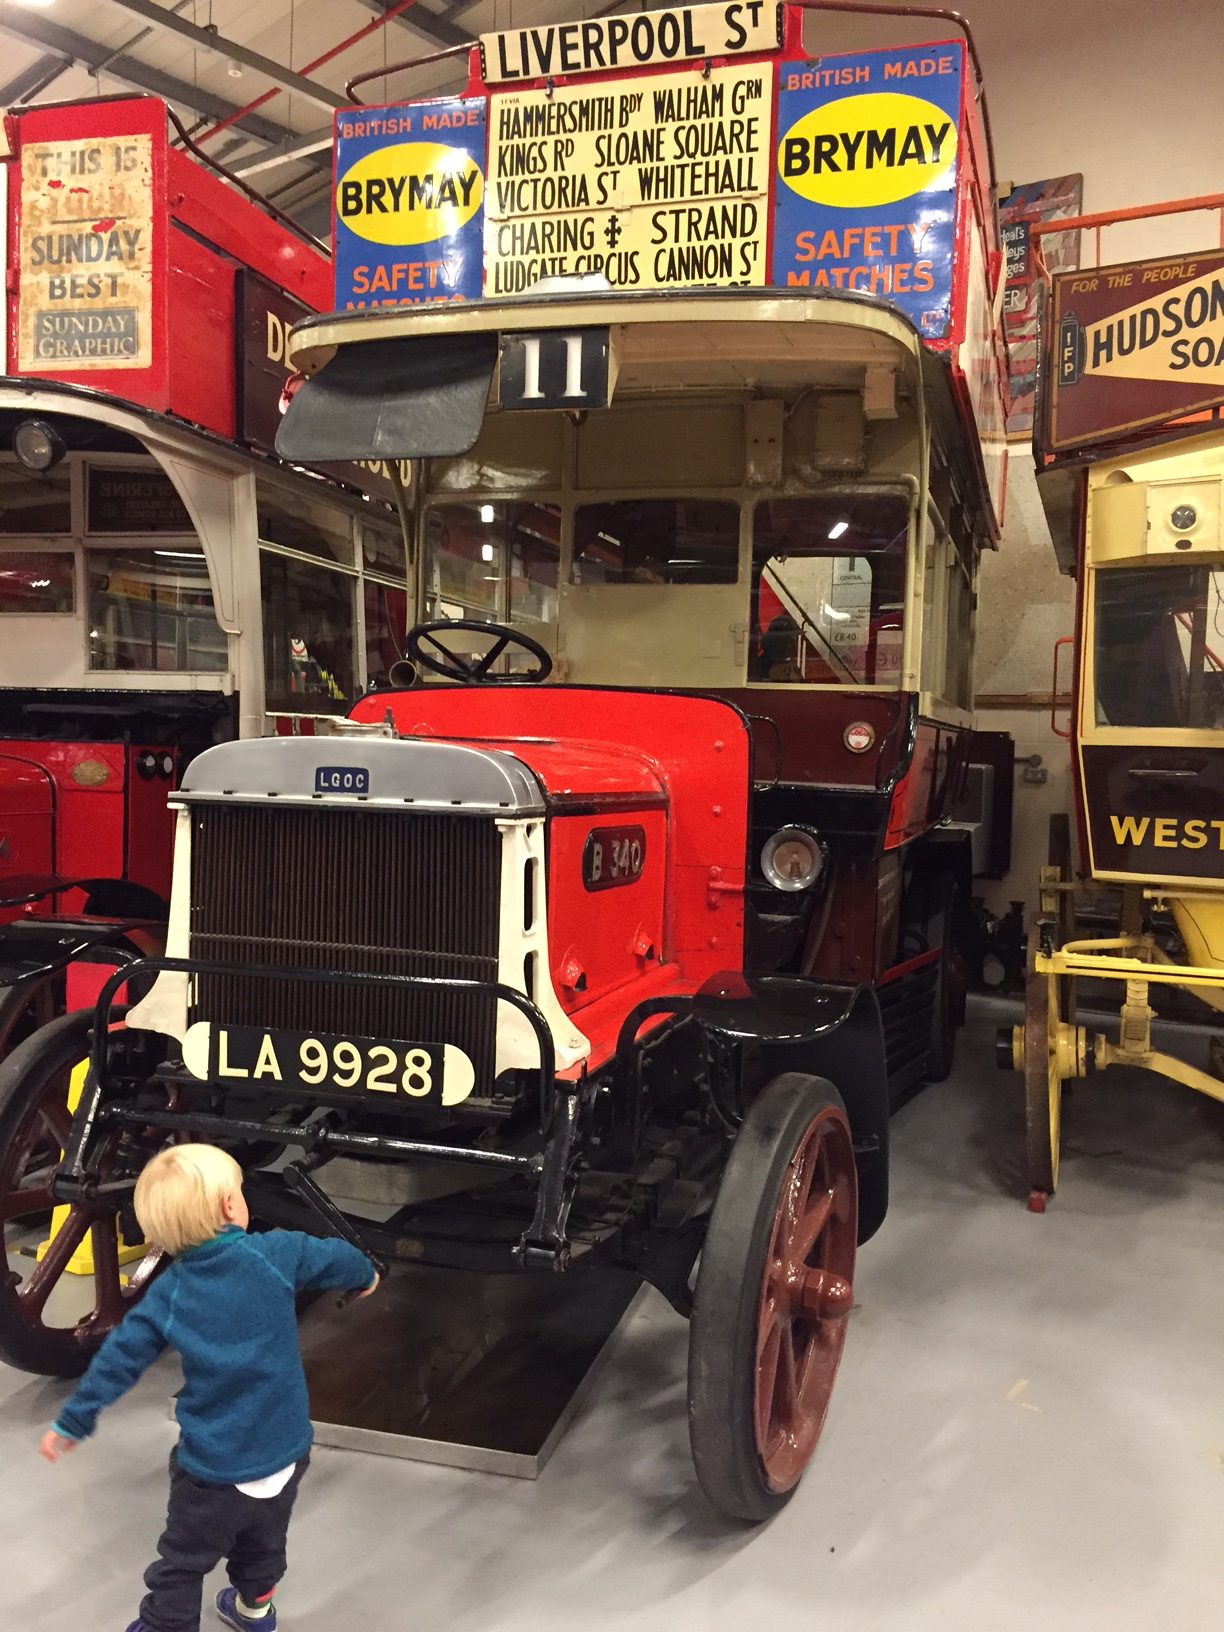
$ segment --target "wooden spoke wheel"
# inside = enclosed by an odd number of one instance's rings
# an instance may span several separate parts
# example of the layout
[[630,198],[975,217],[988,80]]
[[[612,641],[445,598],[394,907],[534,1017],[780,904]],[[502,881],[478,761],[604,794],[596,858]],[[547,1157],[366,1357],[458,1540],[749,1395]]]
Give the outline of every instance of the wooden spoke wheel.
[[62,1005],[62,978],[51,977],[31,985],[0,988],[0,1058],[39,1026],[48,1023]]
[[857,1224],[857,1178],[850,1130],[841,1098],[827,1080],[788,1072],[775,1078],[752,1104],[730,1154],[704,1246],[696,1288],[690,1339],[688,1403],[691,1444],[699,1482],[714,1506],[729,1517],[762,1521],[790,1498],[813,1454],[825,1419],[844,1342],[847,1317],[852,1304]]
[[[0,1218],[4,1227],[4,1261],[0,1269],[0,1358],[18,1368],[49,1376],[79,1376],[103,1340],[141,1294],[160,1264],[159,1254],[150,1253],[132,1267],[125,1285],[119,1263],[119,1220],[113,1204],[75,1204],[55,1216],[50,1184],[72,1121],[68,1101],[72,1070],[88,1053],[92,1010],[55,1019],[18,1045],[0,1065]],[[102,1146],[100,1162],[103,1179],[137,1171],[156,1148],[117,1131]],[[88,1242],[92,1252],[92,1276],[68,1273],[75,1253]],[[42,1241],[47,1243],[41,1257],[35,1256]]]
[[1058,1062],[1059,984],[1057,977],[1038,973],[1033,966],[1039,934],[1036,922],[1030,928],[1025,1006],[1024,1062],[1026,1142],[1030,1211],[1042,1211],[1058,1183],[1063,1085]]

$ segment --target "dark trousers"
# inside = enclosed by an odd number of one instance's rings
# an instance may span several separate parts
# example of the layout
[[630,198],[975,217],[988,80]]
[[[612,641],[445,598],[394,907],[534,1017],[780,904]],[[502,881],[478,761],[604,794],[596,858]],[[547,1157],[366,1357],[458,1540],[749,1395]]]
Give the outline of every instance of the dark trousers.
[[234,1486],[208,1483],[183,1470],[173,1452],[170,1459],[170,1490],[166,1528],[158,1544],[159,1557],[144,1574],[148,1592],[140,1607],[140,1619],[154,1632],[196,1632],[200,1625],[203,1578],[225,1558],[229,1577],[245,1603],[253,1605],[270,1594],[286,1570],[286,1536],[292,1508],[310,1457],[303,1458],[283,1491],[269,1500],[245,1495]]

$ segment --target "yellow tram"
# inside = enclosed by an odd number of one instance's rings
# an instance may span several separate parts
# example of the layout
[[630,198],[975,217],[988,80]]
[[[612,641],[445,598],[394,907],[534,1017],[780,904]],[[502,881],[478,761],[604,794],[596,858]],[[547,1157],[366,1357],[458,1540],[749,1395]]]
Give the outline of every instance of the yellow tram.
[[[1153,1047],[1153,988],[1178,987],[1217,1013],[1224,1010],[1224,420],[1224,250],[1060,275],[1052,283],[1036,446],[1039,484],[1060,566],[1077,581],[1071,737],[1082,875],[1073,880],[1071,826],[1055,822],[1029,939],[1024,1023],[1000,1034],[1000,1063],[1024,1074],[1030,1210],[1042,1211],[1058,1183],[1063,1094],[1068,1083],[1117,1065],[1139,1066],[1224,1102],[1224,1039],[1210,1038],[1208,1070]],[[1076,1022],[1076,992],[1084,981],[1103,982],[1120,998],[1117,1026],[1100,1033]],[[1097,939],[1077,938],[1077,907],[1086,889],[1111,903],[1116,932]]]

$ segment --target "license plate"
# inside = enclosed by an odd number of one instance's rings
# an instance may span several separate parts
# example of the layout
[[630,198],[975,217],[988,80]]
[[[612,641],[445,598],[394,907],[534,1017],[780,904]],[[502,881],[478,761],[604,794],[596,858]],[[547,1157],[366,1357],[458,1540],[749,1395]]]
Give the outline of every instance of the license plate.
[[203,1080],[240,1087],[291,1092],[307,1099],[314,1093],[352,1092],[388,1103],[451,1106],[469,1098],[475,1086],[474,1066],[468,1056],[453,1044],[428,1044],[324,1033],[239,1026],[219,1026],[199,1021],[188,1029],[183,1045],[184,1064],[191,1073]]

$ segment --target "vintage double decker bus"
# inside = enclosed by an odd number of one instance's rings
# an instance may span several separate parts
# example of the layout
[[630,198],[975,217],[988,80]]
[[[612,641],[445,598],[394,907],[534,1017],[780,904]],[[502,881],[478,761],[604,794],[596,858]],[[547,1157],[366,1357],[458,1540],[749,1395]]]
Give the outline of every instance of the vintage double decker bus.
[[288,330],[301,315],[331,305],[331,270],[326,254],[236,192],[179,146],[160,100],[127,97],[27,110],[6,118],[0,194],[7,225],[6,369],[0,383],[0,927],[0,1053],[38,1019],[94,999],[110,953],[159,947],[170,893],[172,823],[165,799],[193,754],[221,740],[261,734],[287,718],[343,711],[402,654],[409,586],[389,471],[353,466],[303,473],[273,457]]
[[[335,312],[296,325],[290,359],[301,375],[276,443],[289,464],[412,460],[402,516],[417,605],[403,666],[315,735],[225,743],[196,756],[174,794],[176,859],[166,954],[119,970],[90,1015],[46,1026],[0,1067],[0,1195],[9,1216],[52,1198],[67,1211],[40,1266],[0,1285],[0,1354],[38,1370],[71,1372],[158,1266],[149,1255],[122,1289],[106,1272],[139,1167],[161,1140],[188,1133],[230,1143],[243,1157],[255,1216],[347,1230],[385,1258],[489,1270],[634,1271],[692,1319],[688,1410],[698,1478],[722,1512],[761,1520],[792,1494],[818,1440],[846,1332],[857,1246],[887,1211],[889,1107],[921,1081],[949,1070],[962,995],[952,937],[971,873],[964,833],[944,823],[967,755],[978,559],[997,539],[1003,480],[999,260],[987,139],[975,56],[963,40],[829,58],[803,36],[808,7],[714,5],[489,37],[472,47],[462,95],[342,111],[336,122]],[[74,1241],[92,1229],[98,1268],[95,1308],[73,1324],[52,1317],[49,1293]],[[57,1175],[24,1180],[39,1125],[67,1142]],[[61,1106],[92,1029],[90,1065],[70,1131]],[[136,1000],[115,1029],[120,982]]]

